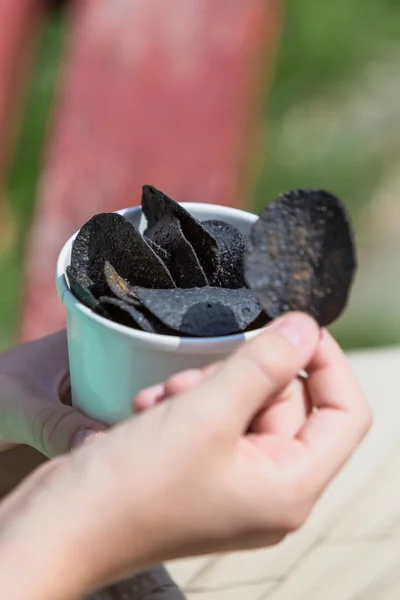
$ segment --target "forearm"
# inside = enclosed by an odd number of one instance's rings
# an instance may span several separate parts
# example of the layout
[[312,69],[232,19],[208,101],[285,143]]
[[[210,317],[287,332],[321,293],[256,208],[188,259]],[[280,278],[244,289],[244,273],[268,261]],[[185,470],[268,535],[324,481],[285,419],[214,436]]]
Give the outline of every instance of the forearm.
[[[131,520],[127,524],[123,514],[114,508],[113,495],[116,483],[113,478],[112,470],[106,468],[102,461],[90,461],[91,454],[82,452],[52,461],[43,466],[26,479],[17,489],[0,504],[0,589],[7,600],[19,600],[26,597],[30,600],[79,600],[94,590],[102,588],[116,580],[128,577],[152,563],[147,547],[148,536],[140,524],[139,511],[134,512],[139,516],[136,527]],[[121,534],[126,524],[126,535]],[[114,544],[115,528],[118,534]],[[136,531],[134,536],[128,531]]]
[[87,571],[88,565],[74,542],[75,533],[81,522],[74,523],[68,510],[68,499],[73,490],[69,489],[68,480],[63,474],[62,461],[55,461],[38,470],[4,500],[0,507],[0,587],[3,597],[9,600],[28,598],[32,600],[72,600],[79,599],[86,593],[88,583],[91,579],[91,573]]

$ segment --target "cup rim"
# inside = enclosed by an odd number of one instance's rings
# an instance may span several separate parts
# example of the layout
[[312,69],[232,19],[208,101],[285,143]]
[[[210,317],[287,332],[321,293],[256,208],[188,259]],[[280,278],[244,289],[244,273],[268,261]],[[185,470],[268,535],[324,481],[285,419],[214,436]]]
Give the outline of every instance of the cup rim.
[[[199,338],[157,334],[134,329],[98,315],[79,301],[71,292],[68,285],[65,273],[71,246],[78,232],[75,232],[65,243],[58,257],[56,269],[56,284],[58,295],[68,311],[79,315],[84,319],[88,319],[113,332],[132,341],[135,340],[144,346],[172,352],[207,353],[213,354],[226,353],[235,348],[243,341],[251,339],[260,333],[264,328],[253,330],[249,332],[217,337],[209,337]],[[189,210],[194,208],[198,214],[202,212],[209,214],[210,210],[217,209],[221,219],[221,212],[227,216],[244,219],[250,224],[255,222],[258,217],[253,213],[239,209],[218,205],[202,203],[181,202],[182,206]],[[121,209],[115,212],[124,216],[142,212],[141,206]]]

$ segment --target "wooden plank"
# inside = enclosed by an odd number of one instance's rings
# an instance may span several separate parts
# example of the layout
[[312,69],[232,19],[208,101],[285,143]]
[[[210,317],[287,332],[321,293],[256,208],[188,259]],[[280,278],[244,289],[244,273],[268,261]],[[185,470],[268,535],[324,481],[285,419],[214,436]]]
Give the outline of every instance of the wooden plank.
[[267,583],[249,586],[240,586],[223,590],[211,590],[200,592],[191,592],[187,593],[187,600],[259,600],[264,597],[271,590],[272,590],[275,584],[265,582]]
[[207,569],[218,559],[213,556],[204,556],[174,561],[169,562],[166,566],[172,578],[179,583],[180,586],[184,589],[190,587],[191,581],[197,579],[203,571]]
[[83,0],[76,4],[59,105],[55,114],[54,125],[41,186],[36,221],[29,247],[25,305],[23,312],[21,335],[23,340],[33,339],[64,326],[64,311],[58,301],[54,287],[54,268],[61,245],[82,223],[96,212],[112,210],[139,203],[141,184],[152,182],[179,200],[211,202],[232,205],[239,205],[238,191],[244,168],[249,129],[255,120],[252,111],[256,91],[276,36],[279,10],[277,0],[168,0],[137,0],[129,2],[120,0]]
[[400,542],[389,541],[375,542],[336,544],[322,544],[314,549],[289,577],[269,593],[267,592],[260,600],[362,600],[387,600],[394,597],[396,591],[398,596],[400,557]]

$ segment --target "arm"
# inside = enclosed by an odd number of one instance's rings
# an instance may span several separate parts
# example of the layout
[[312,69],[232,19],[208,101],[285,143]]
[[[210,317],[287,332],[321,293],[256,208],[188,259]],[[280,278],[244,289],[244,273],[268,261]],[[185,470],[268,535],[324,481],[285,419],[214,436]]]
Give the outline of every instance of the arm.
[[[0,499],[4,496],[37,467],[47,461],[45,454],[50,457],[66,452],[83,439],[82,431],[87,436],[92,428],[94,439],[96,431],[104,428],[71,408],[69,396],[68,361],[65,331],[30,344],[20,346],[2,354],[0,358]],[[100,597],[106,599],[111,593],[115,599],[128,597],[137,600],[139,592],[143,600],[151,600],[154,593],[162,594],[161,598],[167,600],[182,597],[178,589],[162,568],[158,567],[147,573],[142,573],[127,582],[121,583],[110,591],[103,591]],[[60,499],[58,518],[62,519],[66,499]]]
[[[371,425],[370,411],[340,349],[327,332],[320,333],[315,323],[304,315],[290,314],[278,320],[260,336],[245,344],[232,357],[209,372],[201,382],[141,415],[125,422],[91,444],[40,469],[4,503],[0,515],[0,587],[8,600],[28,597],[32,600],[72,600],[159,562],[180,557],[274,545],[303,524],[323,491],[353,452]],[[300,380],[296,374],[306,367],[309,378]],[[60,499],[64,499],[62,519],[59,510]],[[25,578],[18,577],[22,566]]]

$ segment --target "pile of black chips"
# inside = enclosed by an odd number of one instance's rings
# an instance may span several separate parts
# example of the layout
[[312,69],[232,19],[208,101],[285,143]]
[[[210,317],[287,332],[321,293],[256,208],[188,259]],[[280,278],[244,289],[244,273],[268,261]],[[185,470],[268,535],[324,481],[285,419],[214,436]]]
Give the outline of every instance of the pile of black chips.
[[142,209],[147,221],[147,228],[143,234],[123,216],[115,213],[97,214],[83,226],[73,244],[71,259],[67,274],[71,291],[84,304],[100,315],[124,325],[152,333],[196,337],[210,337],[230,335],[262,327],[272,319],[290,310],[300,310],[313,316],[322,327],[331,324],[345,308],[356,267],[355,251],[348,212],[336,197],[322,190],[296,190],[283,195],[268,205],[254,224],[247,240],[232,224],[216,220],[200,222],[179,204],[152,186],[143,186]]

